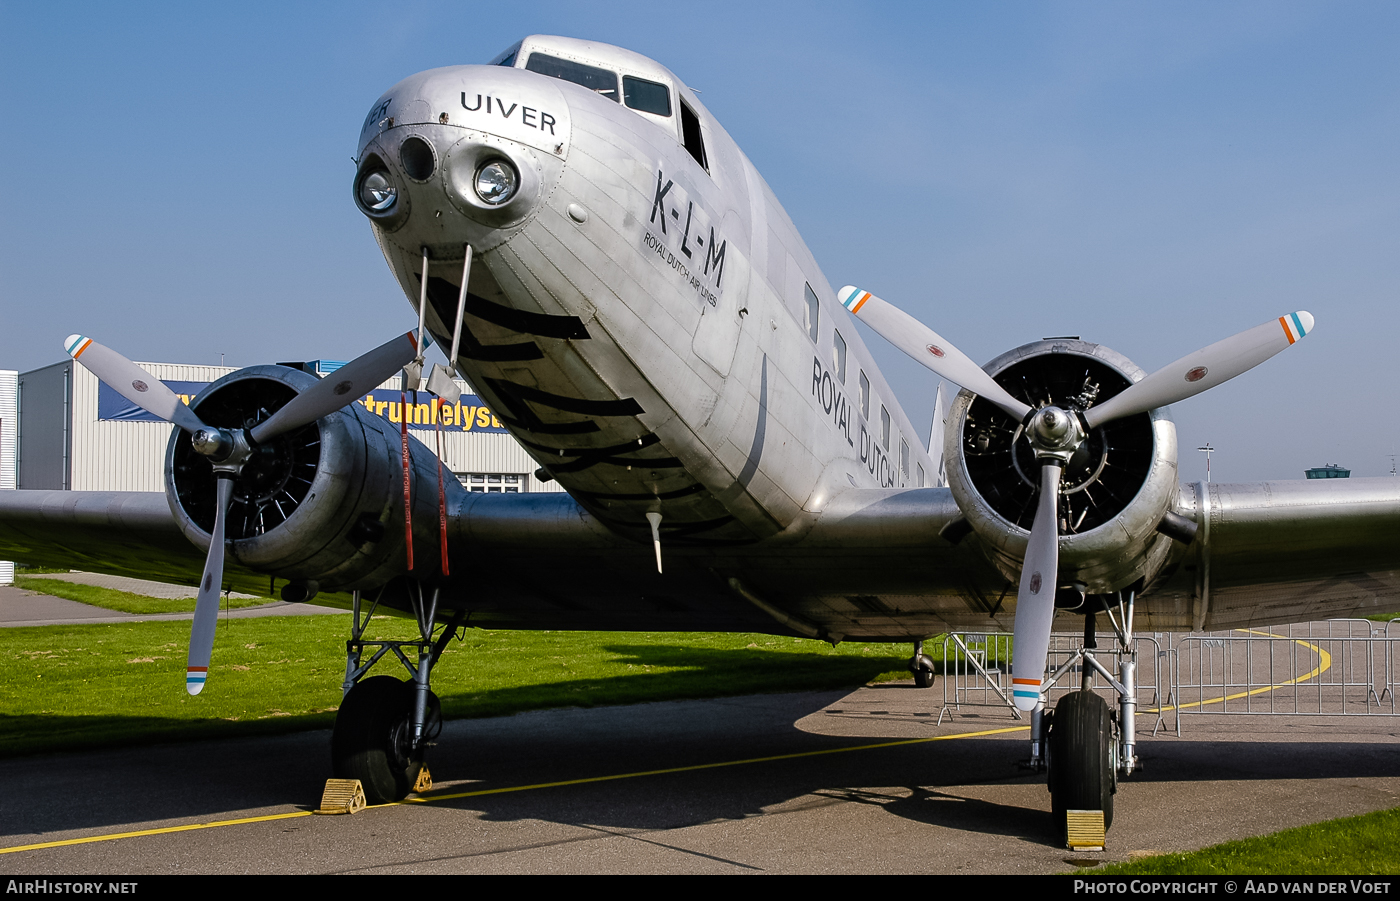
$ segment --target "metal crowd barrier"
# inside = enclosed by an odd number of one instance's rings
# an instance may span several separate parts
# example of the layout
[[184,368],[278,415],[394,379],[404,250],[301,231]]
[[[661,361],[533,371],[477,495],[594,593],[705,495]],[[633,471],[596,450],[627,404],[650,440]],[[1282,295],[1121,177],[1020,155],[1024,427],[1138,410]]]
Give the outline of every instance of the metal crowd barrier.
[[1337,619],[1323,622],[1178,636],[1175,642],[1181,673],[1174,693],[1176,711],[1181,714],[1280,714],[1312,716],[1396,715],[1396,652],[1400,631],[1389,635],[1390,624],[1357,619]]
[[[1182,716],[1195,714],[1252,715],[1276,714],[1318,716],[1397,715],[1397,650],[1400,646],[1400,619],[1379,623],[1361,619],[1340,619],[1294,625],[1187,634],[1151,633],[1137,635],[1129,649],[1137,658],[1137,711],[1155,717],[1153,734],[1166,727],[1180,735]],[[1011,636],[1005,633],[955,632],[942,637],[942,703],[938,720],[962,713],[964,707],[1004,709],[1020,720],[1010,696]],[[1047,671],[1047,703],[1051,706],[1066,692],[1078,690],[1082,683],[1082,634],[1052,634]],[[1099,633],[1094,657],[1115,674],[1121,650],[1113,633]],[[1091,684],[1116,708],[1118,700],[1111,686],[1095,670]]]
[[[942,636],[942,703],[938,720],[962,712],[963,706],[1006,708],[1014,718],[1023,718],[1015,708],[1009,691],[1012,638],[1008,633],[958,632]],[[1163,648],[1156,634],[1136,637],[1130,648],[1138,663],[1136,686],[1140,712],[1156,715],[1153,734],[1166,725],[1161,711],[1168,708],[1173,677],[1176,652]],[[1047,666],[1047,701],[1050,707],[1064,694],[1081,689],[1083,668],[1082,633],[1056,633],[1051,636]],[[1094,656],[1113,672],[1118,672],[1118,658],[1123,654],[1113,633],[1097,633]],[[1117,695],[1096,670],[1091,671],[1093,689],[1102,693],[1116,710]]]

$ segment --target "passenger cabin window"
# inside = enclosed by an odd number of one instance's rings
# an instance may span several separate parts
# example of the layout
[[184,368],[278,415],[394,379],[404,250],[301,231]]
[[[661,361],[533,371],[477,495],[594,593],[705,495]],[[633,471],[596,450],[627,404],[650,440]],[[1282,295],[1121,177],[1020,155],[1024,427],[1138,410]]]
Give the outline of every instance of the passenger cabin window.
[[860,416],[867,421],[869,420],[871,390],[869,379],[862,370],[859,375]]
[[900,469],[902,477],[907,478],[910,471],[910,449],[907,441],[901,438],[900,443]]
[[529,71],[571,82],[603,95],[616,102],[621,102],[618,87],[618,76],[611,71],[535,52],[530,54],[525,67]]
[[708,166],[699,119],[683,100],[681,105],[681,120],[683,144],[685,148],[696,161],[708,172]]
[[881,426],[882,446],[888,452],[890,445],[891,420],[887,408],[881,404]]
[[670,117],[672,112],[668,88],[662,84],[631,76],[623,76],[623,89],[625,105],[632,109],[664,117]]
[[921,463],[917,467],[917,487],[925,487],[925,473]]
[[810,285],[804,285],[805,292],[804,324],[812,341],[817,342],[819,331],[819,301]]

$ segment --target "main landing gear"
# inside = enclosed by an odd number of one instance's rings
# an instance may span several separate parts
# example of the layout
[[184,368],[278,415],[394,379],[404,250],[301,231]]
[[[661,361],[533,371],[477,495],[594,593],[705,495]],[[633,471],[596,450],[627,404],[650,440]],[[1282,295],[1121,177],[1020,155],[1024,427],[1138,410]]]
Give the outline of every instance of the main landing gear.
[[915,685],[920,688],[929,688],[934,684],[935,672],[932,660],[924,654],[923,640],[914,642],[914,651],[913,656],[909,662],[909,668],[914,675]]
[[[428,597],[418,583],[409,583],[409,596],[421,635],[418,641],[370,641],[362,638],[384,590],[362,617],[360,592],[354,594],[352,636],[347,642],[347,665],[343,700],[337,715],[332,736],[332,766],[335,779],[360,779],[367,804],[382,804],[403,799],[409,792],[430,787],[425,764],[426,752],[442,729],[441,704],[430,688],[430,670],[465,617],[460,613],[434,637],[438,592],[435,588]],[[405,682],[386,675],[362,678],[376,662],[391,651],[407,669],[411,678]],[[376,648],[368,662],[361,662],[365,648]],[[416,650],[416,661],[411,661],[404,649]]]
[[[1134,718],[1136,714],[1136,656],[1132,636],[1134,592],[1120,592],[1115,600],[1119,615],[1115,617],[1107,596],[1086,597],[1084,645],[1045,682],[1049,686],[1078,662],[1082,670],[1081,689],[1061,697],[1052,711],[1044,709],[1044,701],[1033,713],[1032,765],[1048,769],[1048,782],[1057,834],[1063,842],[1067,837],[1068,811],[1102,811],[1104,831],[1113,824],[1113,803],[1119,776],[1130,775],[1137,766]],[[1095,656],[1096,612],[1107,613],[1119,643],[1119,673],[1116,679]],[[1092,687],[1096,671],[1112,686],[1119,698],[1117,715]]]

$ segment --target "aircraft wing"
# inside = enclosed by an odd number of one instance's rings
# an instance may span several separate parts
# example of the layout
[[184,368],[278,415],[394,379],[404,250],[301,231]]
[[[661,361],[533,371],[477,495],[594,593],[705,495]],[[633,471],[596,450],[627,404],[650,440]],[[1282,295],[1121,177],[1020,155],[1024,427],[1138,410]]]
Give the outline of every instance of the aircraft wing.
[[1185,485],[1181,493],[1180,510],[1200,525],[1194,543],[1178,552],[1165,573],[1145,596],[1146,628],[1176,630],[1243,627],[1400,610],[1400,478],[1364,478]]
[[[172,515],[164,492],[98,492],[51,490],[0,490],[0,556],[28,564],[60,567],[162,581],[175,584],[198,585],[204,563],[204,553],[185,538]],[[269,577],[233,565],[226,572],[225,585],[243,593],[268,594]]]
[[[665,573],[656,573],[649,546],[614,533],[564,494],[458,495],[448,523],[453,569],[448,598],[468,600],[475,624],[504,628],[765,631],[824,638],[904,639],[954,628],[1009,630],[1015,613],[1016,588],[988,562],[988,549],[976,533],[959,527],[959,510],[947,489],[855,489],[837,494],[821,511],[806,513],[781,536],[748,546],[716,547],[664,543]],[[1251,626],[1400,609],[1400,479],[1377,479],[1182,485],[1177,509],[1199,524],[1194,542],[1175,545],[1171,558],[1141,596],[1138,613],[1141,628],[1174,631]],[[161,492],[0,491],[0,555],[28,562],[197,585],[204,553],[183,536]],[[224,585],[250,593],[269,594],[269,578],[230,559]],[[436,536],[430,520],[419,538],[425,554]],[[1079,616],[1061,614],[1060,628],[1076,629]]]
[[[448,505],[452,577],[437,578],[436,492],[415,492],[415,545],[426,577],[450,585],[446,608],[464,598],[474,624],[513,628],[779,632],[813,637],[899,640],[956,629],[1011,630],[1017,604],[1013,575],[995,564],[997,532],[973,528],[951,489],[851,489],[834,494],[818,511],[804,511],[779,536],[746,544],[707,543],[703,536],[663,535],[664,574],[656,572],[647,535],[620,535],[566,494],[469,494],[450,480]],[[1190,543],[1155,539],[1170,549],[1140,595],[1138,622],[1143,629],[1178,631],[1252,626],[1400,610],[1400,478],[1370,478],[1178,485],[1172,509],[1197,527]],[[0,491],[0,559],[197,585],[205,553],[185,536],[164,492]],[[376,587],[402,573],[402,533],[391,514],[373,514],[389,523],[382,567],[356,582],[323,583],[320,601],[338,605],[326,592],[355,586]],[[223,584],[240,592],[273,595],[272,575],[283,583],[297,573],[248,565],[233,542]],[[344,538],[297,531],[291,543],[320,541],[350,557],[361,556]],[[1058,628],[1075,630],[1078,616],[1060,613]],[[433,484],[424,463],[419,484]],[[332,532],[354,532],[346,522]]]

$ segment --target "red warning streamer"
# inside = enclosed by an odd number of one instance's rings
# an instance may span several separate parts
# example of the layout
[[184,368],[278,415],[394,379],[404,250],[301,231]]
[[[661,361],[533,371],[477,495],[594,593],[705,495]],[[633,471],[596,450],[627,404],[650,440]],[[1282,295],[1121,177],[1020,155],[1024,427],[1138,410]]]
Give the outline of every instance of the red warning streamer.
[[401,389],[401,406],[400,410],[405,520],[406,534],[407,564],[408,568],[411,572],[414,567],[410,488],[410,475],[411,459],[407,426],[408,414],[406,391]]
[[437,471],[437,477],[439,496],[439,517],[441,560],[442,575],[449,575],[449,563],[444,481],[443,472],[443,456],[444,452],[442,430],[442,407],[446,402],[441,398],[435,398],[434,420],[436,427]]

